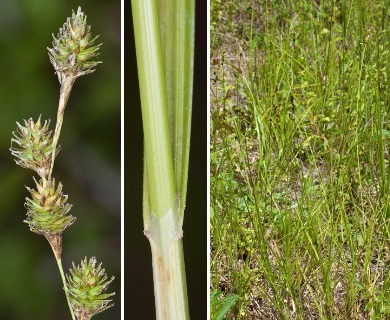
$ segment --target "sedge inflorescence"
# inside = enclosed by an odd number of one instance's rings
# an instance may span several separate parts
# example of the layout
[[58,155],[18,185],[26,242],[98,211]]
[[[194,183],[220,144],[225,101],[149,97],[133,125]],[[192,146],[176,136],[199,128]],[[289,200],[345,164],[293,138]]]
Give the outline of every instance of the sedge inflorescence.
[[107,299],[115,293],[105,293],[109,284],[113,281],[114,277],[108,280],[105,271],[100,264],[96,267],[96,258],[91,258],[88,262],[86,257],[77,268],[74,263],[66,282],[63,274],[61,261],[62,245],[62,233],[77,219],[68,213],[73,206],[67,202],[68,196],[63,194],[63,186],[61,182],[56,183],[52,175],[54,161],[60,149],[57,145],[63,120],[64,111],[75,79],[83,75],[92,73],[100,62],[94,60],[101,45],[93,45],[97,37],[93,38],[86,21],[86,17],[79,7],[76,13],[72,12],[72,16],[66,21],[53,42],[53,48],[48,48],[50,60],[57,74],[61,87],[56,127],[53,133],[50,129],[50,120],[46,120],[42,125],[40,116],[36,122],[32,119],[24,120],[24,125],[17,122],[17,131],[13,132],[10,151],[15,158],[16,163],[22,167],[34,170],[39,178],[34,178],[35,188],[26,187],[32,196],[26,199],[25,206],[27,210],[27,217],[24,222],[28,224],[31,231],[46,237],[52,248],[60,269],[64,284],[66,295],[73,319],[84,320],[89,319],[94,315],[112,306],[112,300]]
[[94,58],[99,55],[97,52],[101,45],[94,45],[95,40],[100,36],[93,37],[90,30],[91,28],[86,21],[86,16],[79,7],[76,13],[72,12],[72,17],[68,18],[56,37],[53,34],[53,48],[48,48],[50,60],[58,76],[60,83],[63,83],[66,77],[72,77],[76,78],[94,71],[97,64],[102,63],[99,61],[95,61]]
[[[67,203],[67,196],[63,194],[61,182],[56,187],[54,178],[50,177],[50,170],[52,158],[53,146],[52,132],[48,129],[50,121],[45,121],[42,126],[40,116],[36,122],[32,119],[24,120],[24,126],[18,123],[18,131],[13,133],[11,152],[15,157],[16,163],[22,167],[34,170],[38,174],[39,179],[34,178],[36,189],[26,187],[31,194],[31,198],[26,198],[27,219],[25,221],[30,227],[30,231],[43,235],[48,239],[57,236],[61,236],[64,230],[74,222],[75,218],[67,213],[71,210],[71,205]],[[57,148],[57,155],[59,149]]]
[[95,257],[90,258],[89,262],[85,256],[85,259],[81,261],[81,264],[77,266],[73,263],[73,267],[70,271],[70,275],[67,275],[67,284],[70,295],[70,299],[74,312],[79,319],[89,319],[94,315],[103,311],[112,306],[112,299],[107,299],[115,294],[113,293],[105,293],[109,284],[114,280],[114,276],[108,279],[104,269],[102,267],[101,263],[96,266],[97,262]]

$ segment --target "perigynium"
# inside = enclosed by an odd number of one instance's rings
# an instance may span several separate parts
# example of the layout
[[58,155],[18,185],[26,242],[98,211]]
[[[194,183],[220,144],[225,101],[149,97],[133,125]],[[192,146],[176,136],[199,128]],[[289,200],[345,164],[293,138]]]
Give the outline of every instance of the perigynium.
[[58,265],[69,307],[73,320],[90,319],[96,314],[112,306],[111,294],[104,293],[114,277],[108,280],[104,270],[100,263],[96,269],[96,258],[91,258],[88,264],[86,257],[79,268],[73,265],[67,284],[63,270],[61,258],[62,248],[62,233],[77,219],[68,213],[73,206],[67,202],[68,196],[63,194],[63,185],[52,177],[52,172],[55,159],[59,152],[60,148],[58,144],[65,109],[75,80],[79,77],[93,72],[100,61],[96,61],[97,52],[101,45],[93,45],[97,37],[92,37],[91,28],[86,21],[86,17],[79,7],[76,13],[72,12],[72,16],[66,21],[54,39],[52,48],[48,48],[50,60],[58,77],[61,87],[56,126],[54,133],[49,129],[50,120],[45,120],[42,125],[40,116],[35,123],[33,119],[24,120],[24,126],[17,122],[18,130],[12,135],[10,152],[15,158],[16,163],[22,167],[34,170],[39,178],[33,178],[35,182],[35,188],[27,188],[32,198],[26,198],[27,217],[25,221],[29,226],[31,231],[44,236],[50,243]]

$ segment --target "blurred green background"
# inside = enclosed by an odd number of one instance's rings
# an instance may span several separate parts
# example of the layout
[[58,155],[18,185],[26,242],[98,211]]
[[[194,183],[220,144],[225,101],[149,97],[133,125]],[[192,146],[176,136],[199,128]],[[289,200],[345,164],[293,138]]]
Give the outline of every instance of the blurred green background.
[[[134,41],[134,37],[130,1],[124,1],[125,17],[124,33],[125,39],[124,47],[125,53],[125,96],[124,116],[125,144],[125,192],[125,214],[124,218],[125,236],[124,248],[125,252],[124,292],[125,310],[126,319],[155,319],[154,297],[150,245],[143,233],[142,202],[143,139],[142,122]],[[190,314],[190,319],[207,319],[207,297],[208,293],[207,282],[208,271],[207,266],[207,175],[207,68],[207,1],[197,0],[196,5],[196,22],[193,109],[187,201],[183,228],[184,234],[183,241]]]
[[28,193],[24,186],[33,186],[33,171],[17,167],[9,151],[12,131],[16,130],[16,121],[22,121],[31,117],[35,120],[41,113],[43,119],[51,118],[54,129],[59,93],[59,83],[48,57],[46,48],[52,45],[52,32],[56,35],[68,16],[80,5],[87,16],[94,35],[100,34],[98,41],[103,43],[99,57],[103,62],[94,73],[78,79],[75,84],[66,111],[60,140],[61,150],[54,167],[53,176],[63,183],[63,192],[69,196],[69,203],[74,204],[70,213],[78,218],[75,224],[65,231],[63,239],[63,265],[67,272],[74,260],[77,264],[85,256],[96,256],[109,275],[114,275],[117,279],[111,284],[110,291],[115,291],[115,306],[93,319],[120,319],[120,205],[120,67],[120,1],[24,0],[2,0],[0,11],[0,227],[0,319],[70,319],[61,281],[51,249],[45,238],[31,232],[23,222],[25,215],[24,200]]

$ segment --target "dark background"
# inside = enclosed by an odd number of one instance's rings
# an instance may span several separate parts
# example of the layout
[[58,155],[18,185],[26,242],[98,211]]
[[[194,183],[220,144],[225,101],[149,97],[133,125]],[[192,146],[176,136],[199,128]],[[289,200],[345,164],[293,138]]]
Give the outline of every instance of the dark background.
[[[125,136],[125,240],[124,248],[125,254],[125,270],[124,274],[125,288],[125,311],[126,319],[155,319],[155,314],[151,257],[149,242],[143,234],[142,205],[143,133],[138,82],[130,1],[125,1],[125,104],[124,108]],[[190,314],[191,319],[207,319],[207,203],[207,102],[207,1],[196,1],[196,32],[194,90],[192,127],[188,191],[183,230],[184,234],[183,240]]]
[[53,176],[63,183],[63,189],[73,207],[70,213],[77,217],[77,221],[65,231],[63,239],[63,264],[66,273],[74,260],[78,265],[85,256],[96,256],[109,275],[116,275],[109,291],[115,291],[115,306],[93,319],[120,319],[121,296],[120,253],[120,101],[120,1],[88,0],[2,0],[0,7],[0,248],[0,319],[33,320],[71,319],[62,287],[62,283],[52,251],[45,238],[29,231],[27,224],[23,223],[25,216],[24,199],[29,195],[24,186],[33,186],[33,171],[17,166],[9,151],[12,131],[16,130],[16,121],[20,122],[31,117],[35,120],[42,113],[42,119],[53,119],[50,127],[54,128],[60,88],[57,77],[49,60],[46,48],[52,45],[52,32],[56,35],[66,19],[80,5],[87,16],[94,35],[101,34],[98,43],[102,42],[100,59],[104,62],[98,66],[95,73],[79,78],[76,82],[67,107],[60,140],[61,149],[54,167]]

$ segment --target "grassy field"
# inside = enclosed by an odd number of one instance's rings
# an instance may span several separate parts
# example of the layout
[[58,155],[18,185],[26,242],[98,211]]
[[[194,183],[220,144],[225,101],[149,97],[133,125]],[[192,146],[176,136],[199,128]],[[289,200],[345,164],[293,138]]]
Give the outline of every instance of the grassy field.
[[254,1],[211,0],[211,174],[211,271],[210,294],[218,292],[219,297],[239,296],[225,319],[390,319],[390,235],[389,224],[390,212],[389,123],[390,101],[390,12],[389,1],[316,0]]

